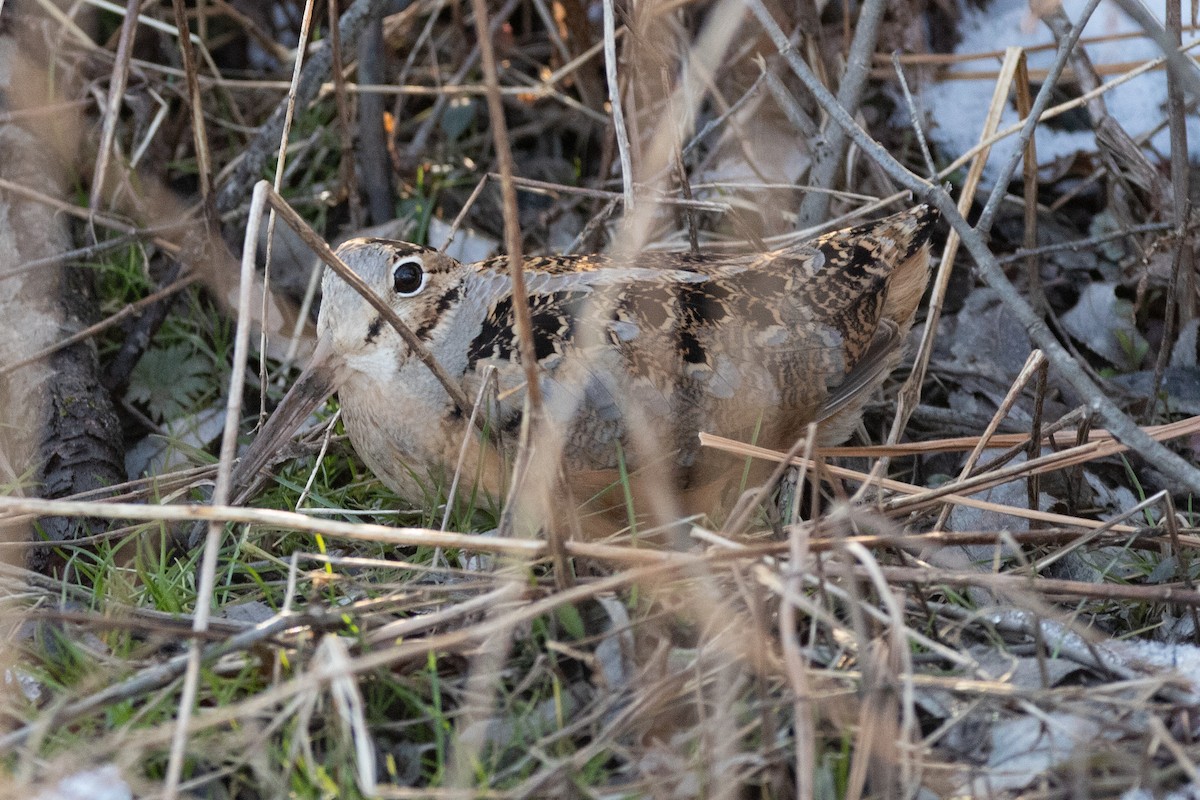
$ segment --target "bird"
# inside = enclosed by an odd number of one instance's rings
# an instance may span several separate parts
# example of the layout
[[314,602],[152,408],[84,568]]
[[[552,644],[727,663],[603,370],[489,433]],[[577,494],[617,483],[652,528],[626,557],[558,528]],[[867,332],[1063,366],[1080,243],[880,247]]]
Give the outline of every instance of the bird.
[[[711,502],[712,489],[743,475],[736,459],[700,448],[701,431],[786,450],[815,422],[821,447],[842,443],[856,429],[867,401],[900,360],[930,273],[929,240],[939,214],[926,204],[902,212],[766,252],[736,254],[679,252],[527,256],[522,262],[544,429],[555,433],[537,454],[573,498],[597,496],[606,486],[618,495],[608,505],[621,507],[621,476],[645,474],[681,493]],[[490,496],[503,497],[526,405],[526,377],[515,318],[517,303],[505,256],[464,264],[431,247],[380,238],[355,238],[340,245],[335,254],[400,317],[460,390],[458,401],[376,309],[330,268],[324,273],[315,355],[238,465],[234,484],[250,485],[313,409],[336,390],[346,433],[359,456],[379,479],[402,497],[420,503],[434,487],[447,486],[456,470]],[[477,407],[463,408],[462,398],[478,399]]]

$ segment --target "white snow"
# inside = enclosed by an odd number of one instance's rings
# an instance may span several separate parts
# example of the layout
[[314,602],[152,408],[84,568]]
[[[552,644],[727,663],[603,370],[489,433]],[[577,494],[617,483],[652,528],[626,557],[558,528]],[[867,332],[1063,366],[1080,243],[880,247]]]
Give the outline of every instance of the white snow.
[[[954,158],[977,144],[994,88],[994,79],[947,79],[927,84],[921,100],[932,121],[931,138],[941,145],[945,153]],[[1048,28],[1032,13],[1026,0],[995,0],[982,10],[966,7],[959,29],[962,39],[955,51],[957,55],[999,51],[1010,46],[1030,47],[1054,42]],[[1143,74],[1104,94],[1109,113],[1136,139],[1166,119],[1166,73],[1160,69]],[[1162,54],[1156,43],[1147,37],[1141,37],[1087,44],[1085,49],[1096,67],[1155,59]],[[1057,131],[1040,124],[1035,140],[1040,164],[1081,151],[1095,151],[1094,135],[1090,130],[1074,132]],[[1139,27],[1111,1],[1101,2],[1083,32],[1083,39],[1139,31]],[[992,179],[1011,154],[1015,137],[1010,137],[994,145],[985,175]],[[1000,57],[957,63],[948,74],[998,70]],[[1193,157],[1200,153],[1200,121],[1194,111],[1187,114],[1188,140]],[[1053,48],[1026,54],[1030,70],[1046,70],[1054,59]],[[1077,20],[1086,0],[1063,0],[1064,11],[1072,21]],[[1149,143],[1162,154],[1169,152],[1169,137],[1165,127]],[[1001,129],[1020,121],[1010,98],[1000,125]],[[1149,6],[1162,21],[1163,7],[1160,3]],[[1183,11],[1185,22],[1190,18],[1190,11],[1186,3]],[[1106,83],[1118,76],[1100,75]],[[1185,44],[1192,38],[1185,32]]]

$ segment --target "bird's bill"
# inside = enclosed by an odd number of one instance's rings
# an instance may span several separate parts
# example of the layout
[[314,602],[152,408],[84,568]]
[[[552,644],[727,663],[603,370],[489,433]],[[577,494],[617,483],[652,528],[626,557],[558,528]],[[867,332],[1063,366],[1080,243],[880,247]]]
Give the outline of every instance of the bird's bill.
[[331,348],[321,339],[309,363],[275,410],[238,463],[233,478],[235,503],[245,502],[252,494],[259,482],[266,477],[265,470],[270,467],[274,458],[302,424],[337,388],[339,373],[339,360],[335,358]]

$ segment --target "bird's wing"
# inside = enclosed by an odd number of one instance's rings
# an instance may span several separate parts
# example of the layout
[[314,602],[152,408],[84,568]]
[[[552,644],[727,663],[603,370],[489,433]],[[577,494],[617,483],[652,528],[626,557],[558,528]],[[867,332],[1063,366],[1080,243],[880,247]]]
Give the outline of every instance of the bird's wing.
[[901,343],[898,326],[889,319],[881,319],[872,341],[863,355],[846,375],[844,380],[832,390],[820,407],[816,421],[822,422],[834,416],[878,385],[895,364],[895,355]]

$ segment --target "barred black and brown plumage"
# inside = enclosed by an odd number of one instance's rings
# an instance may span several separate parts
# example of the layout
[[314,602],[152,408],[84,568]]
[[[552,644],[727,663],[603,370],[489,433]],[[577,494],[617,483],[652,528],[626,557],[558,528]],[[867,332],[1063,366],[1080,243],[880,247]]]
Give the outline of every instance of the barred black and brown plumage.
[[[630,471],[652,463],[666,465],[677,488],[712,482],[725,466],[701,454],[697,432],[707,431],[779,448],[789,447],[811,421],[819,421],[822,444],[842,442],[856,425],[866,399],[896,364],[928,279],[928,238],[937,214],[926,205],[776,251],[746,255],[640,254],[626,258],[598,255],[529,257],[523,262],[546,422],[560,433],[562,474],[598,486],[622,461]],[[326,273],[318,325],[318,357],[276,412],[297,422],[330,390],[338,391],[347,433],[364,462],[387,484],[406,497],[421,498],[428,483],[448,480],[468,436],[466,474],[492,493],[500,493],[523,409],[525,373],[521,366],[506,257],[466,265],[427,247],[381,239],[352,239],[336,253],[394,309],[472,399],[491,366],[497,371],[498,391],[485,393],[488,429],[501,435],[488,444],[431,373],[364,299],[332,272]],[[278,447],[274,432],[243,461],[252,472],[263,463],[259,451]],[[645,420],[650,439],[632,437],[631,420]]]

